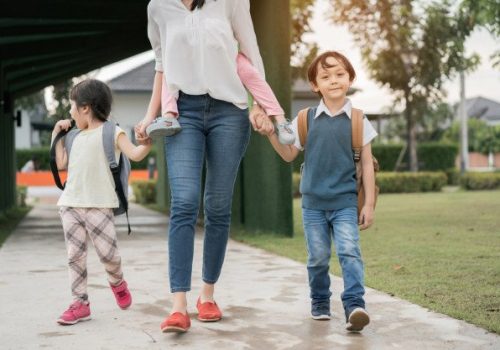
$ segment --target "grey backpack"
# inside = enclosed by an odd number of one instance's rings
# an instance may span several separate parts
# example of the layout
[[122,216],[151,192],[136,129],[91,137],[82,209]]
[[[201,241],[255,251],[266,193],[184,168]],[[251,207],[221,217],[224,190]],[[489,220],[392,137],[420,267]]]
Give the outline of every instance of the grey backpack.
[[[103,122],[103,147],[115,185],[115,191],[119,200],[119,207],[113,209],[114,215],[126,214],[128,227],[128,233],[130,234],[131,230],[128,218],[128,181],[131,170],[131,165],[129,159],[120,152],[120,156],[117,164],[115,153],[115,141],[116,123],[109,121]],[[82,131],[74,127],[68,131],[63,130],[57,135],[52,144],[51,149],[50,165],[55,182],[60,189],[64,190],[65,184],[61,183],[57,167],[55,150],[57,142],[64,136],[64,143],[67,155],[69,161],[72,145],[76,136]]]

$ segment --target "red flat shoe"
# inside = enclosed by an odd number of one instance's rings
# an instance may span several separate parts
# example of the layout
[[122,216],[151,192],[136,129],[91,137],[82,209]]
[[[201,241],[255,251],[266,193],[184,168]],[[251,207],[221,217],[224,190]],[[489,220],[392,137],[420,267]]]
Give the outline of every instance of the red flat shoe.
[[215,302],[209,302],[209,301],[202,303],[201,302],[200,298],[198,298],[197,304],[197,308],[199,313],[198,316],[198,320],[202,321],[203,322],[214,322],[218,321],[222,318],[222,314],[219,308]]
[[162,332],[167,333],[172,332],[179,333],[183,333],[187,331],[191,326],[191,322],[188,314],[184,314],[180,312],[174,312],[164,320],[160,327],[161,327]]

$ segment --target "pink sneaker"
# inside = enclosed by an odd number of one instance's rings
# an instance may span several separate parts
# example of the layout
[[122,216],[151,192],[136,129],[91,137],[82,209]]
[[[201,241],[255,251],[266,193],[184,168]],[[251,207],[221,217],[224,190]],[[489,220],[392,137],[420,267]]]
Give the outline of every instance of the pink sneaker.
[[116,286],[110,285],[111,288],[114,294],[116,301],[118,305],[121,309],[125,309],[129,307],[130,306],[132,302],[132,298],[127,284],[125,280],[123,280],[120,284]]
[[91,319],[90,314],[90,308],[89,304],[85,304],[79,301],[74,301],[69,307],[59,318],[57,322],[62,325],[72,325],[77,323],[77,322],[89,320]]

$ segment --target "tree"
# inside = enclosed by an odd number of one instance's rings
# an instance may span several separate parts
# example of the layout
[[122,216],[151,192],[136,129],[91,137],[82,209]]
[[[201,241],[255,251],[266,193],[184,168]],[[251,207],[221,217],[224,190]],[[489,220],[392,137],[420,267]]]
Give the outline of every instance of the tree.
[[55,108],[52,113],[52,117],[56,118],[57,120],[66,118],[69,116],[70,106],[69,94],[72,86],[73,86],[73,79],[69,79],[53,86],[52,98],[55,104]]
[[[472,29],[476,26],[483,26],[491,33],[497,37],[500,36],[500,2],[497,0],[463,0],[460,6],[460,10],[462,17],[467,19],[467,25]],[[497,50],[491,57],[493,63],[493,67],[500,68],[500,50]]]
[[312,13],[315,0],[291,0],[290,6],[292,23],[291,38],[291,54],[292,76],[293,81],[299,78],[306,76],[308,66],[317,55],[318,51],[318,47],[316,43],[307,42],[304,37],[307,33],[313,32],[309,23],[312,16]]
[[406,134],[411,171],[418,171],[418,164],[416,146],[417,137],[416,128],[419,117],[427,112],[430,105],[436,105],[444,99],[445,92],[441,89],[445,80],[464,68],[474,66],[478,61],[477,55],[464,60],[464,40],[470,32],[467,28],[462,28],[463,24],[457,14],[451,13],[449,1],[433,2],[419,7],[413,6],[416,1],[408,0],[333,0],[332,5],[331,17],[335,23],[346,24],[361,48],[362,58],[368,69],[370,76],[393,91],[397,102],[403,103],[405,108]]
[[[474,118],[468,119],[468,133],[469,139],[468,146],[468,152],[477,152],[485,154],[500,152],[500,125],[495,126],[491,126],[482,120]],[[459,122],[455,122],[443,135],[443,141],[455,142],[459,138],[460,130],[460,126]]]

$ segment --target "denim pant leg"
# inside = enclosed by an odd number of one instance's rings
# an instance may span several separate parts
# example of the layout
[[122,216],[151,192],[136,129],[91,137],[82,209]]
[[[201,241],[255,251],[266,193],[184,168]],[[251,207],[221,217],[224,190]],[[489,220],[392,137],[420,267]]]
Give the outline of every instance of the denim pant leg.
[[201,186],[201,178],[205,147],[205,141],[203,117],[204,101],[199,97],[193,97],[184,95],[178,100],[179,110],[179,121],[183,130],[174,136],[165,137],[165,149],[169,183],[171,190],[171,209],[168,239],[169,261],[169,275],[171,292],[182,292],[189,291],[191,287],[191,280],[194,244],[195,227],[199,209]]
[[241,160],[247,147],[250,135],[250,126],[247,109],[242,110],[230,103],[218,100],[214,100],[206,120],[206,167],[207,165],[204,199],[205,229],[202,278],[204,282],[211,284],[216,283],[220,275],[225,255],[231,220],[231,210],[234,185]]
[[327,212],[323,210],[319,210],[302,208],[304,231],[308,255],[307,266],[310,290],[310,296],[313,301],[329,300],[331,296],[330,287],[329,264],[331,255],[331,240],[330,227],[327,216]]
[[347,316],[354,307],[365,307],[365,303],[363,297],[365,292],[364,285],[364,268],[359,245],[359,232],[357,222],[357,207],[350,207],[333,211],[329,219],[333,229],[333,238],[336,251],[342,271],[344,286],[344,290],[341,297],[346,315]]

